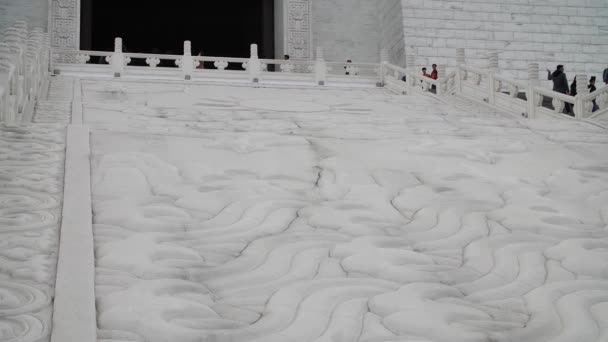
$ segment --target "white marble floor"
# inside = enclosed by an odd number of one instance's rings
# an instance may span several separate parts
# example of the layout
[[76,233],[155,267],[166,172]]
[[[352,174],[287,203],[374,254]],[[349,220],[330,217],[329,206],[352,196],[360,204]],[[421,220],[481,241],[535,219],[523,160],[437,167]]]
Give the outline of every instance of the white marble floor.
[[605,130],[581,122],[520,120],[454,99],[450,105],[427,97],[396,96],[379,90],[258,89],[242,87],[194,86],[83,81],[85,122],[92,127],[92,181],[96,254],[96,290],[100,341],[192,342],[197,341],[441,341],[607,341],[608,331],[608,135]]

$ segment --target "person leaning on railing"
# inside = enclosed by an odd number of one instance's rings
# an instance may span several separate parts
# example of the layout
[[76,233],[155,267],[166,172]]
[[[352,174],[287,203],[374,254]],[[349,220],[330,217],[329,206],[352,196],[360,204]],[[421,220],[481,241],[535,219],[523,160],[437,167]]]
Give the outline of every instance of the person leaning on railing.
[[[566,74],[565,74],[563,65],[558,65],[556,69],[553,73],[547,68],[548,76],[548,80],[553,81],[553,91],[558,92],[564,94],[569,94],[569,86]],[[567,114],[571,114],[571,107],[570,103],[565,102],[564,112]]]
[[[589,81],[589,83],[588,88],[590,93],[592,93],[596,91],[597,89],[595,85],[596,80],[596,76],[592,76]],[[599,107],[597,104],[595,99],[593,100],[592,101],[593,105],[592,112],[598,111]]]

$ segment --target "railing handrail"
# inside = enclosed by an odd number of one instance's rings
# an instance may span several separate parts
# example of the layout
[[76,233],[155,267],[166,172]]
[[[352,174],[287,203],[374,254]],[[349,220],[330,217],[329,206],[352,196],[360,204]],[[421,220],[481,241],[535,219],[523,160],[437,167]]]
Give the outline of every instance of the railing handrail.
[[571,96],[567,94],[560,93],[549,89],[538,86],[533,87],[534,92],[544,96],[550,97],[556,99],[573,104],[574,104],[576,100],[575,97]]
[[388,63],[383,64],[389,69],[391,69],[398,72],[406,74],[408,72],[407,69]]
[[586,94],[581,98],[585,101],[587,101],[592,100],[596,98],[601,94],[607,92],[608,94],[608,85],[606,85],[602,87],[593,92]]
[[507,79],[505,76],[499,75],[495,75],[495,80],[508,84],[513,85],[519,88],[525,88],[529,85],[528,84],[520,81]]
[[436,80],[426,76],[411,72],[408,76],[409,76],[415,79],[421,80],[432,85],[437,85],[441,82],[440,81],[439,79]]
[[462,65],[459,67],[466,71],[472,72],[477,74],[481,74],[483,75],[488,73],[488,70],[483,70],[485,69],[470,66],[466,65]]

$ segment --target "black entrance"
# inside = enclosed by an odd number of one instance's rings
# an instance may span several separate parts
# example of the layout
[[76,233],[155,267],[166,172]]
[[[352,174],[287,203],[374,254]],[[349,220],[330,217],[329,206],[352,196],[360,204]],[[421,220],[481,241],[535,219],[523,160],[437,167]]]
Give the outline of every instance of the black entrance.
[[190,40],[192,44],[192,52],[195,56],[201,51],[208,56],[249,57],[249,47],[251,43],[258,43],[260,58],[274,58],[274,0],[241,0],[235,1],[179,0],[81,0],[81,50],[112,51],[115,37],[121,37],[126,52],[183,54],[183,40]]

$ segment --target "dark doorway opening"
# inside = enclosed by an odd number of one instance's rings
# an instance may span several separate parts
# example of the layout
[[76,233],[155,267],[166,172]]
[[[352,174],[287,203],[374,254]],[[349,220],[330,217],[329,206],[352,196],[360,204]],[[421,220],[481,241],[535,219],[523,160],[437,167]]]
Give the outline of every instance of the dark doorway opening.
[[181,55],[183,51],[183,42],[189,39],[192,43],[192,54],[196,55],[200,52],[207,56],[238,57],[250,57],[250,44],[258,43],[260,58],[274,58],[274,0],[202,1],[180,0],[169,1],[151,0],[81,0],[81,50],[112,51],[115,37],[122,37],[125,52],[176,54]]

